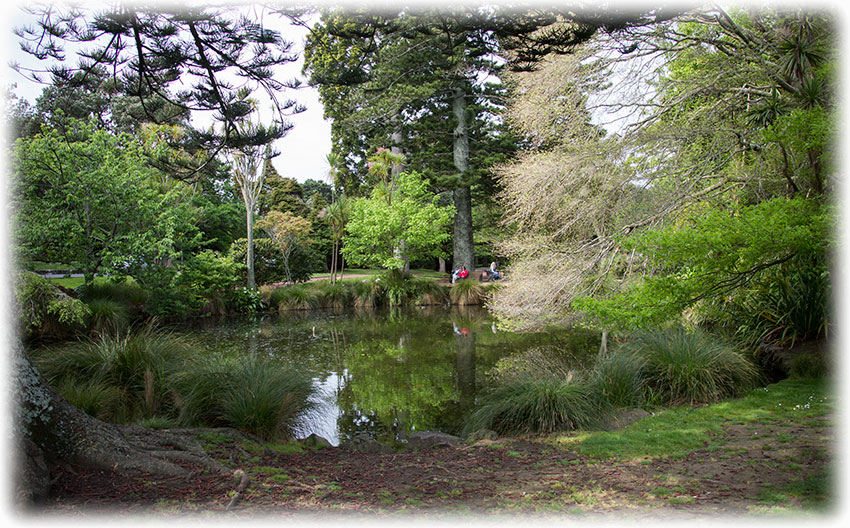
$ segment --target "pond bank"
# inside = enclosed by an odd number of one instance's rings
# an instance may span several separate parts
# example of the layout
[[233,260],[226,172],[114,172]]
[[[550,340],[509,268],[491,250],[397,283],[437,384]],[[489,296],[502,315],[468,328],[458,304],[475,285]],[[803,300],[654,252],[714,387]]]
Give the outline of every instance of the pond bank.
[[826,516],[837,506],[831,474],[835,453],[834,407],[828,386],[820,382],[791,380],[755,390],[746,398],[693,409],[677,408],[649,416],[618,432],[579,433],[491,440],[439,446],[427,450],[372,454],[329,447],[313,448],[297,442],[276,445],[234,440],[226,436],[199,432],[199,439],[212,457],[249,475],[251,484],[228,514],[234,483],[223,476],[200,472],[187,478],[156,482],[143,478],[132,479],[107,472],[72,473],[62,469],[54,484],[54,498],[44,510],[50,514],[85,513],[187,515],[217,513],[242,517],[274,515],[321,521],[342,513],[384,517],[402,513],[436,517],[496,515],[551,515],[574,519],[614,516],[668,519],[676,517],[742,516],[756,519],[805,514],[809,520]]

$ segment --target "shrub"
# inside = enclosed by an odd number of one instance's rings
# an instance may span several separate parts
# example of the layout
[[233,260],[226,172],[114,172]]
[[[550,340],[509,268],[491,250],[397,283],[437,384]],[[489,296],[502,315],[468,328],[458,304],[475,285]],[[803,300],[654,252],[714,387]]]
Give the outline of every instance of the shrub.
[[830,320],[831,286],[828,266],[816,258],[797,258],[767,273],[733,308],[732,312],[741,323],[736,332],[755,347],[762,343],[793,346],[796,341],[817,339],[828,336]]
[[[286,271],[284,265],[285,258],[278,244],[267,238],[255,238],[254,243],[254,263],[255,279],[258,284],[266,284],[284,281],[286,277]],[[289,258],[289,269],[293,282],[301,282],[309,280],[313,273],[321,270],[322,266],[321,257],[309,247],[296,246]],[[247,239],[241,237],[231,245],[228,255],[233,261],[242,263],[246,262],[247,244]],[[245,280],[246,267],[242,267],[241,280]]]
[[603,400],[597,397],[589,383],[570,377],[545,376],[541,378],[523,377],[500,385],[484,396],[482,403],[471,415],[465,427],[466,433],[482,429],[490,429],[501,434],[547,433],[585,428],[599,422],[607,413],[607,408]]
[[389,269],[376,279],[383,291],[383,297],[387,305],[393,307],[403,306],[408,304],[409,300],[415,296],[415,286],[409,273],[399,269]]
[[16,277],[15,288],[16,312],[24,334],[28,337],[44,336],[57,337],[65,336],[84,324],[85,320],[89,313],[89,309],[83,302],[70,296],[51,284],[49,280],[30,272],[21,272]]
[[124,277],[119,279],[95,280],[87,285],[81,285],[77,290],[80,299],[86,302],[89,302],[97,299],[102,300],[110,300],[121,303],[126,306],[143,305],[149,300],[149,293],[131,277]]
[[615,353],[632,355],[643,363],[642,374],[648,390],[659,396],[662,402],[669,404],[690,404],[711,402],[740,394],[751,387],[757,378],[757,372],[753,363],[724,339],[699,330],[689,331],[681,327],[638,331]]
[[236,312],[244,314],[255,314],[261,312],[266,308],[260,291],[253,289],[243,287],[231,290],[228,294],[227,304]]
[[210,300],[214,303],[225,296],[240,280],[240,274],[246,265],[236,261],[229,255],[222,255],[210,250],[206,250],[190,257],[181,267],[181,274],[180,281],[199,299],[198,306]]

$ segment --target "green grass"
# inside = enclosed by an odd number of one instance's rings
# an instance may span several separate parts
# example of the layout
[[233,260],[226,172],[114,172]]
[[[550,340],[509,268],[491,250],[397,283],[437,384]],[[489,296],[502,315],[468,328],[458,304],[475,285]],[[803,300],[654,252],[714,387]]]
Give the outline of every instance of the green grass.
[[705,403],[739,395],[754,386],[757,379],[757,370],[753,363],[731,344],[720,337],[700,330],[688,330],[681,327],[640,330],[634,333],[628,341],[613,351],[614,355],[630,355],[637,360],[628,368],[637,369],[644,381],[647,393],[666,405]]
[[591,426],[605,416],[606,408],[587,383],[563,377],[548,376],[543,378],[534,378],[530,377],[511,380],[498,386],[482,398],[482,403],[471,415],[465,427],[467,433],[482,429],[489,429],[501,434],[528,433],[549,433],[557,431],[572,430]]
[[695,450],[720,446],[719,436],[725,424],[775,424],[793,422],[819,425],[822,416],[833,411],[833,398],[829,387],[825,382],[817,380],[795,380],[789,379],[773,385],[755,389],[742,398],[695,408],[687,406],[670,408],[638,421],[619,431],[609,432],[583,432],[571,435],[552,437],[555,443],[569,445],[578,449],[581,454],[599,459],[614,458],[627,460],[667,456],[674,457],[683,457]]
[[51,283],[60,286],[70,289],[76,289],[84,284],[84,277],[64,277],[62,278],[53,278],[49,279]]
[[255,435],[264,440],[287,438],[291,435],[299,417],[311,408],[309,397],[312,392],[312,380],[308,374],[270,359],[256,356],[199,355],[189,359],[178,374],[173,375],[174,389],[181,399],[180,422],[188,426],[199,425],[229,426]]

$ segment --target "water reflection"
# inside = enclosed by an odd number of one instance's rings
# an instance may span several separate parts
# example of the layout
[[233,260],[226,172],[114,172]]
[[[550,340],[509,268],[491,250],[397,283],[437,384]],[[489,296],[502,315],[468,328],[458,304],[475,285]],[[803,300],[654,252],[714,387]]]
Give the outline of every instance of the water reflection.
[[[476,396],[488,386],[488,372],[501,358],[537,347],[547,347],[560,350],[584,346],[571,331],[556,331],[534,334],[514,334],[497,331],[490,316],[480,307],[431,307],[375,311],[333,313],[320,311],[296,312],[257,319],[211,320],[182,329],[203,341],[212,352],[240,354],[262,354],[310,372],[314,380],[316,408],[304,421],[299,431],[299,438],[314,433],[327,439],[334,445],[358,432],[366,432],[389,444],[404,441],[413,431],[436,430],[457,434],[462,427],[464,419],[474,406]],[[594,347],[591,339],[586,351],[575,354],[578,362]]]

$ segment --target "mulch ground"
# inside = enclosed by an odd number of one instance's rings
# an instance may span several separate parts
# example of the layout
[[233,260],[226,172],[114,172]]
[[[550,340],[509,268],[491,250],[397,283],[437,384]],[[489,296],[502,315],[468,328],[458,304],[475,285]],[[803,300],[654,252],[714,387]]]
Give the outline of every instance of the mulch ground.
[[[249,474],[251,484],[234,500],[236,480],[202,468],[191,468],[188,476],[163,480],[152,477],[129,478],[115,473],[66,467],[55,471],[52,499],[35,512],[61,515],[90,513],[180,515],[220,513],[240,516],[303,516],[322,520],[338,514],[393,515],[401,513],[443,516],[512,515],[625,516],[647,517],[679,515],[705,517],[721,515],[758,515],[775,510],[824,514],[833,500],[825,496],[813,506],[786,492],[827,475],[835,442],[830,428],[793,425],[727,427],[723,447],[696,451],[686,457],[623,461],[599,460],[583,457],[574,450],[539,438],[486,441],[471,445],[441,446],[426,451],[389,454],[367,454],[329,447],[286,455],[269,449],[249,454],[237,442],[223,442],[209,448],[211,456]],[[793,442],[777,443],[768,439],[793,438]]]

